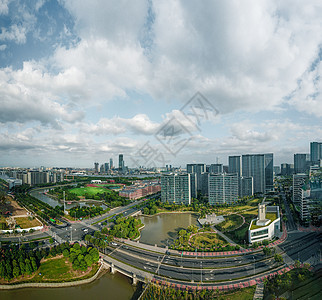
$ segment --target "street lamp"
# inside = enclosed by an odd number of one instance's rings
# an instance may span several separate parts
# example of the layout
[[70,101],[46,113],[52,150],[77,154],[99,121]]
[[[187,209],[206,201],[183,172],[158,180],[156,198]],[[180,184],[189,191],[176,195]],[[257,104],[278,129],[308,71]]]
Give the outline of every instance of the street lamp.
[[255,257],[253,255],[254,267],[254,277],[255,275],[255,271],[256,267],[255,262]]

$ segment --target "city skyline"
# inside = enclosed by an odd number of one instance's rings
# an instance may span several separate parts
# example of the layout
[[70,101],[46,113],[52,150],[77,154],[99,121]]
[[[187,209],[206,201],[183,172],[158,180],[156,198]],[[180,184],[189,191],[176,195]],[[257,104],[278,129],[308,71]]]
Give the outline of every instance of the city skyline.
[[[274,153],[274,165],[292,162],[295,153],[310,153],[310,141],[321,142],[322,131],[321,66],[321,21],[322,5],[316,1],[302,3],[270,1],[234,3],[225,1],[207,2],[204,6],[191,2],[170,2],[141,1],[134,3],[96,0],[90,7],[77,1],[3,1],[0,7],[0,158],[0,166],[25,167],[54,166],[92,167],[94,162],[107,163],[112,156],[116,165],[118,153],[123,153],[127,166],[146,165],[138,152],[147,144],[163,155],[167,164],[184,167],[186,163],[228,164],[228,156],[262,153]],[[173,118],[181,125],[189,136],[189,141],[175,155],[161,143],[156,134]],[[194,124],[187,119],[182,109],[197,92],[201,93],[216,111]],[[181,131],[173,137],[182,137]]]

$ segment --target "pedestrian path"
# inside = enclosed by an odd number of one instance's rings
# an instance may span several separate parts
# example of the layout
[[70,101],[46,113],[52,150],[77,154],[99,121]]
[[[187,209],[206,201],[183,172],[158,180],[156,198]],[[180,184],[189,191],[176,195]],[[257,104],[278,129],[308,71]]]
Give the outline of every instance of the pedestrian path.
[[255,293],[253,299],[254,300],[262,300],[264,295],[264,283],[262,282],[258,284],[257,283]]

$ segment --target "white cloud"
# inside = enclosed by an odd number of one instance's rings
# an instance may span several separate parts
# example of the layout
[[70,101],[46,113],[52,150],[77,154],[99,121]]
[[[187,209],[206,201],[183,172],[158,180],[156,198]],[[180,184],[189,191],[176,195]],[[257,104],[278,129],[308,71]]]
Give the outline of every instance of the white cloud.
[[143,114],[137,114],[133,118],[127,119],[119,117],[114,117],[110,119],[104,118],[100,119],[96,124],[85,124],[81,125],[82,127],[82,131],[92,134],[99,135],[117,135],[123,133],[128,132],[136,134],[140,134],[149,135],[154,134],[159,126],[159,124],[152,122],[147,115]]
[[8,8],[9,0],[0,0],[0,15],[7,15],[8,13]]
[[1,29],[0,37],[0,41],[14,41],[19,44],[24,44],[26,41],[26,35],[27,31],[25,27],[14,24],[8,29],[7,29],[3,27]]
[[1,45],[0,46],[0,51],[4,51],[7,47],[7,45],[3,44]]

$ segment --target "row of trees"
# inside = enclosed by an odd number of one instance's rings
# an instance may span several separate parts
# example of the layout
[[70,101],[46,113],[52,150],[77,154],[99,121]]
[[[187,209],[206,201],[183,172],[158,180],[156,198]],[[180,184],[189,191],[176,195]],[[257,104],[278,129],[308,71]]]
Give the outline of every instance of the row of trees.
[[109,210],[105,210],[101,207],[96,206],[92,205],[94,206],[87,206],[79,207],[81,206],[73,207],[71,208],[69,212],[70,216],[73,217],[79,218],[94,217],[102,214],[108,211]]
[[180,300],[198,300],[205,299],[203,300],[220,299],[236,299],[240,298],[247,299],[253,299],[254,291],[255,291],[255,287],[246,288],[242,290],[242,297],[238,295],[239,289],[232,291],[219,292],[219,290],[198,289],[190,290],[187,289],[183,290],[178,289],[168,286],[162,286],[154,284],[150,284],[144,292],[142,296],[142,300],[158,299],[163,300],[173,299]]
[[39,200],[36,198],[28,194],[20,193],[16,193],[15,197],[19,204],[20,204],[32,210],[45,220],[49,220],[50,218],[54,218],[58,217],[63,216],[63,206],[57,206],[54,208],[48,204]]

